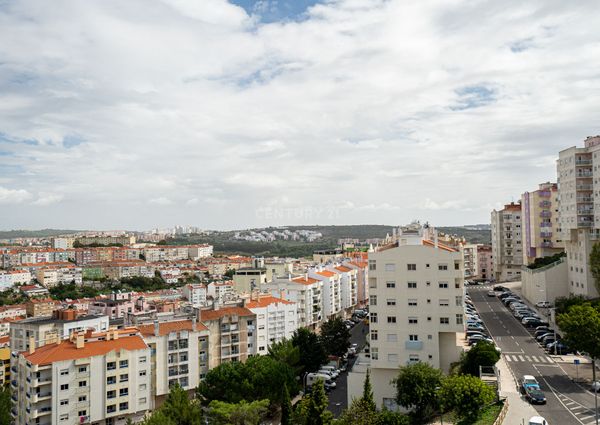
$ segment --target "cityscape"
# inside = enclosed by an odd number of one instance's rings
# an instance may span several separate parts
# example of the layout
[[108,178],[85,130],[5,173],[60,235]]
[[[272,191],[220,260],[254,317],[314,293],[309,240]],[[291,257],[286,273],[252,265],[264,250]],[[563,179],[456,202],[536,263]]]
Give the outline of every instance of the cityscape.
[[0,2],[0,406],[0,425],[599,425],[600,291],[600,74],[600,7],[590,0],[572,2],[344,0],[108,0],[41,2]]

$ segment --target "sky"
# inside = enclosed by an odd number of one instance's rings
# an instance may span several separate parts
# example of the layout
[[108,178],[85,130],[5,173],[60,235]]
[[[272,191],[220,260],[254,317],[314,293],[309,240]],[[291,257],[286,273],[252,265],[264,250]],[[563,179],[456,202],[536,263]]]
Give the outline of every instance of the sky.
[[494,0],[335,0],[327,1],[299,0],[178,0],[0,1],[0,228],[145,229],[187,224],[209,229],[232,229],[292,224],[403,224],[417,218],[441,226],[489,222],[490,212],[543,182],[556,180],[555,161],[560,150],[583,143],[586,136],[600,134],[600,11],[595,0]]

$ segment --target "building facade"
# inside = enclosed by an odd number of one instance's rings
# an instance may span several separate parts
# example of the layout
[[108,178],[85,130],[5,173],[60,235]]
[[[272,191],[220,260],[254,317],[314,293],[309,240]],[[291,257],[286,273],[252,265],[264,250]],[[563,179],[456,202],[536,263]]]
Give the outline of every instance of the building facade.
[[298,322],[297,309],[295,303],[287,300],[269,295],[253,293],[251,299],[247,302],[246,306],[256,317],[256,335],[255,339],[256,343],[250,349],[251,354],[265,355],[272,344],[280,342],[284,339],[290,339],[298,327]]
[[523,263],[522,228],[522,210],[520,204],[511,203],[506,205],[502,210],[498,211],[494,210],[491,215],[491,228],[492,250],[494,276],[497,281],[506,281],[519,280]]

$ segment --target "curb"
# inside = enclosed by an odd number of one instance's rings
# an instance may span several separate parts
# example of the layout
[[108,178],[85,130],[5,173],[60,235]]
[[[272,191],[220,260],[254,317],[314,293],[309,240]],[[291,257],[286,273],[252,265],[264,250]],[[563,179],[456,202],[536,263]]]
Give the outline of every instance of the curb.
[[500,413],[495,421],[494,421],[493,425],[502,425],[507,414],[509,405],[508,399],[506,399],[504,403],[503,407],[500,412]]

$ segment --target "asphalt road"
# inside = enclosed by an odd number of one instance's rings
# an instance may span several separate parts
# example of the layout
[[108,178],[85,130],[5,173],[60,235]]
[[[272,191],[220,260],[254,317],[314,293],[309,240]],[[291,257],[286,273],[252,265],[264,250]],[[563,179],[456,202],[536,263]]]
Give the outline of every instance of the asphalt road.
[[[343,410],[347,408],[347,378],[348,370],[351,370],[353,364],[356,358],[351,358],[346,372],[341,373],[336,382],[336,388],[331,391],[328,395],[329,399],[329,410],[333,413],[335,417],[339,417]],[[366,336],[368,331],[368,327],[362,320],[351,329],[351,336],[350,343],[357,343],[361,350],[366,341]]]
[[594,397],[591,393],[573,382],[570,378],[538,344],[527,329],[519,322],[497,297],[487,296],[490,287],[469,287],[468,292],[486,327],[500,348],[505,359],[516,379],[520,379],[524,375],[528,374],[536,377],[546,395],[547,401],[546,405],[537,405],[533,407],[548,421],[549,425],[591,425],[596,423],[594,416]]

